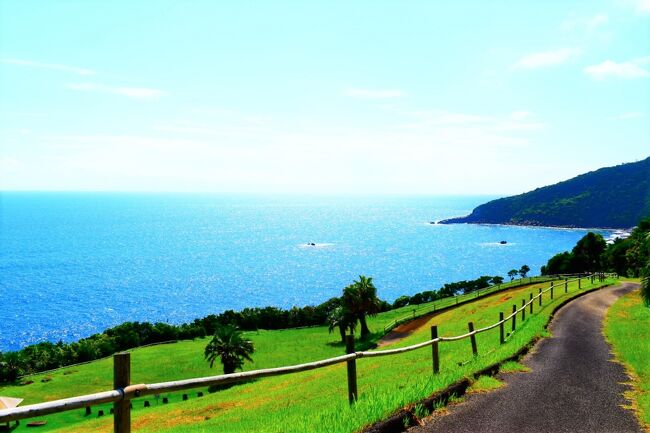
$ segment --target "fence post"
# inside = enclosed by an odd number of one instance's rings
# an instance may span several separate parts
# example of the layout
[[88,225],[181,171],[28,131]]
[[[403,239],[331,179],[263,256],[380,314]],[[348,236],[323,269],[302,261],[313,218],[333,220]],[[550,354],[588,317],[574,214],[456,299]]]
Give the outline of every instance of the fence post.
[[500,344],[504,344],[505,340],[504,331],[504,313],[502,312],[499,313],[500,328]]
[[[478,356],[477,346],[476,341],[476,334],[471,334],[470,337],[473,355]],[[468,325],[469,333],[473,333],[474,329],[474,325],[473,322],[469,322]]]
[[542,290],[543,289],[539,288],[538,295],[538,304],[541,308],[542,304]]
[[594,276],[592,273],[591,278],[591,283],[593,286],[594,280]]
[[516,328],[516,310],[517,308],[515,304],[513,304],[512,311],[512,332],[514,332]]
[[568,289],[568,278],[565,278],[564,289],[565,294],[567,293]]
[[[123,389],[130,385],[130,353],[127,352],[115,353],[113,357],[114,363],[114,389]],[[114,433],[131,433],[131,421],[130,400],[122,400],[114,402]]]
[[530,307],[529,305],[530,311],[531,316],[533,313],[533,304],[534,304],[533,300],[533,296],[532,291],[529,296],[529,301]]
[[[433,371],[434,375],[439,373],[439,344],[437,341],[432,343],[432,353]],[[436,325],[430,327],[431,333],[431,339],[434,340],[438,338],[438,333]]]
[[581,278],[579,275],[578,280],[578,288],[580,291],[581,287]]
[[525,305],[525,301],[523,298],[521,302],[522,306],[522,310],[521,308],[522,316],[522,324],[525,320],[525,311],[526,313]]
[[554,296],[554,284],[552,283],[550,287],[550,299],[553,300]]
[[[349,401],[350,405],[356,402],[358,394],[357,393],[356,361],[356,359],[352,359],[347,361],[347,368],[348,390]],[[346,353],[351,354],[355,352],[354,343],[354,335],[346,335]]]

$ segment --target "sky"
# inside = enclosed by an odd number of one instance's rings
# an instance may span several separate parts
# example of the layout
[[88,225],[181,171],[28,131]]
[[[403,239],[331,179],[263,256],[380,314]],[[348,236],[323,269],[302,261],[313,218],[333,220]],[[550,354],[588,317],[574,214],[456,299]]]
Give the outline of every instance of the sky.
[[563,180],[587,171],[650,157],[650,0],[568,1],[249,1],[58,1],[0,0],[0,190],[151,191],[286,194],[514,194]]

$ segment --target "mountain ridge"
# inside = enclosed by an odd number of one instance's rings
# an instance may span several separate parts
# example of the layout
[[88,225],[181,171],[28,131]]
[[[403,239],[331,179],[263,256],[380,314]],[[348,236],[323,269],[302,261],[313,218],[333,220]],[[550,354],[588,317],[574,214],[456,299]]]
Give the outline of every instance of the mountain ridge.
[[469,223],[474,224],[492,224],[578,228],[626,229],[635,226],[641,218],[650,215],[650,156],[644,160],[601,168],[552,185],[541,187],[525,193],[493,200],[476,207],[470,215],[442,220],[441,224]]

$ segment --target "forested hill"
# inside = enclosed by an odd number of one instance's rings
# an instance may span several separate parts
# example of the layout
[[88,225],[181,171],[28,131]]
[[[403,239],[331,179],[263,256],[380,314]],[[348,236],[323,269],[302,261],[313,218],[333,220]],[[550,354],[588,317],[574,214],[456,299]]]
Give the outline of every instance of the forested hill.
[[650,216],[650,157],[644,160],[596,170],[556,184],[544,187],[519,195],[494,200],[479,206],[468,216],[443,220],[443,224],[462,223],[475,223],[594,228],[629,228],[635,226],[644,216]]

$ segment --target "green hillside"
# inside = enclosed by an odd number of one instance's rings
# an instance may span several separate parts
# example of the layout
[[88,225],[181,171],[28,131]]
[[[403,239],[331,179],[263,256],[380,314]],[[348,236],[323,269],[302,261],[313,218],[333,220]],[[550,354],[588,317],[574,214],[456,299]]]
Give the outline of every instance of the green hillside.
[[[432,376],[431,350],[427,348],[394,356],[362,359],[357,362],[359,401],[351,408],[347,405],[346,365],[342,364],[300,373],[257,380],[212,393],[205,388],[187,391],[188,401],[182,401],[182,392],[165,394],[159,397],[140,397],[133,401],[133,430],[145,432],[189,432],[224,431],[235,433],[254,432],[313,432],[346,433],[360,430],[364,426],[385,418],[399,408],[410,405],[491,364],[509,357],[532,339],[547,334],[544,328],[554,308],[567,299],[613,281],[591,283],[584,279],[581,291],[575,282],[570,283],[566,294],[558,287],[553,301],[545,295],[542,308],[535,304],[533,314],[526,314],[526,320],[517,319],[517,330],[510,335],[510,322],[506,328],[509,335],[506,343],[500,346],[498,327],[477,336],[478,356],[473,358],[469,339],[445,343],[440,346],[440,374]],[[247,332],[245,336],[255,343],[254,362],[246,362],[244,370],[283,366],[341,355],[344,350],[336,333],[330,334],[325,326],[299,329]],[[22,384],[0,386],[0,395],[24,398],[27,404],[112,389],[112,360],[106,359],[47,373],[32,375]],[[550,284],[545,282],[502,291],[440,313],[405,338],[382,348],[389,349],[425,341],[430,337],[430,325],[438,325],[441,336],[465,334],[470,319],[479,328],[494,323],[500,312],[508,313],[513,304],[518,305]],[[223,373],[219,364],[211,370],[202,356],[206,338],[132,350],[132,383],[149,383]],[[38,418],[48,422],[38,431],[77,432],[105,432],[111,430],[110,403],[92,408],[92,413],[86,416],[83,409]],[[410,306],[368,318],[371,329],[380,330],[394,320],[409,312]],[[25,419],[14,432],[31,431]],[[144,408],[144,400],[150,401],[152,407]],[[99,409],[106,414],[101,417],[97,416]],[[162,402],[163,397],[169,399],[168,405]]]
[[645,216],[650,215],[650,157],[645,160],[599,169],[553,185],[544,187],[519,195],[497,199],[479,206],[468,216],[443,220],[443,224],[462,223],[472,223],[591,228],[629,228],[634,226]]

